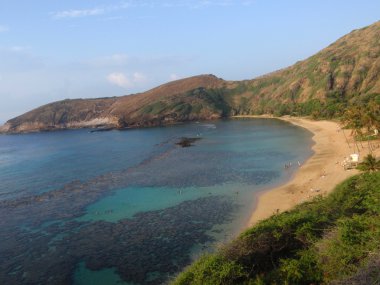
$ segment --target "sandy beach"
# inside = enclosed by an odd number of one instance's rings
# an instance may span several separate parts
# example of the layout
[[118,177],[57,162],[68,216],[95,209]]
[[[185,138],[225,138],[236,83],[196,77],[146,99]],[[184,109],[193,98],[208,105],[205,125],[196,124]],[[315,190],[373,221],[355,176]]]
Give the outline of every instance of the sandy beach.
[[[299,168],[291,180],[287,183],[273,189],[267,190],[257,194],[256,202],[256,206],[251,216],[247,226],[251,226],[259,221],[267,218],[276,213],[288,210],[298,204],[313,198],[318,195],[325,195],[333,190],[335,186],[347,178],[357,173],[357,170],[344,170],[342,163],[346,157],[355,152],[353,141],[349,130],[341,130],[338,123],[330,121],[316,121],[303,118],[287,117],[281,117],[280,119],[301,127],[306,128],[314,134],[312,139],[315,143],[312,148],[315,154],[302,165],[298,166],[298,164],[293,162],[292,167],[297,167]],[[360,158],[362,158],[368,153],[367,142],[360,145],[359,143]],[[257,116],[238,116],[240,117],[259,117]],[[258,116],[261,118],[267,118],[264,116]],[[379,153],[379,149],[377,149],[377,154]],[[349,144],[347,142],[346,137],[347,137]]]

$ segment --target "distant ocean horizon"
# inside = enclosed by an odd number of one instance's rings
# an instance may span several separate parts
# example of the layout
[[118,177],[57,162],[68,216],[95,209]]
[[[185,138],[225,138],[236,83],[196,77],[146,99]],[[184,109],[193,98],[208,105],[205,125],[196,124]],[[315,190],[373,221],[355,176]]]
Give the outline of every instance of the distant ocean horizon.
[[[213,250],[216,244],[230,240],[246,225],[254,206],[254,193],[288,181],[298,168],[298,162],[302,165],[312,154],[312,134],[306,130],[276,119],[236,119],[205,122],[195,122],[166,127],[122,131],[92,132],[87,129],[13,135],[0,135],[0,257],[0,284],[152,284],[159,284],[167,281],[203,252]],[[177,144],[184,137],[197,139],[192,147],[182,147]],[[292,167],[283,167],[291,162]]]

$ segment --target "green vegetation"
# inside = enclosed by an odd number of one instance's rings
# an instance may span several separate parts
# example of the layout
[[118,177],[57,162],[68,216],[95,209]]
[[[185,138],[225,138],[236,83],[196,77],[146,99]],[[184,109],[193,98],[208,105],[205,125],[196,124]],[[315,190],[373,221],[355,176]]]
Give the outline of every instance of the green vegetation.
[[380,277],[380,270],[378,259],[373,258],[380,255],[380,172],[369,172],[358,175],[347,180],[338,186],[333,193],[326,197],[318,197],[314,201],[301,204],[290,211],[275,215],[242,233],[239,237],[214,254],[204,256],[183,272],[172,283],[177,285],[192,284],[326,284],[378,284]]
[[284,102],[273,100],[267,100],[264,98],[260,100],[258,105],[253,107],[249,106],[249,102],[247,100],[241,101],[241,109],[247,108],[248,105],[255,114],[268,113],[278,116],[288,115],[301,116],[311,116],[315,119],[324,119],[343,118],[347,109],[354,108],[361,110],[361,112],[367,112],[368,116],[365,118],[368,120],[375,120],[379,120],[379,116],[380,94],[368,94],[355,97],[349,100],[341,93],[337,91],[331,91],[326,94],[326,99],[322,100],[313,98],[303,102],[298,102],[293,99],[297,97],[297,95],[294,96],[291,102]]
[[377,160],[372,154],[368,154],[358,166],[357,168],[360,170],[365,171],[375,171],[380,170],[380,160]]
[[187,96],[194,100],[194,99],[202,101],[204,104],[206,106],[214,112],[216,113],[220,113],[221,118],[222,117],[227,117],[230,113],[231,109],[230,104],[228,101],[228,97],[225,93],[223,89],[211,89],[199,88],[189,92]]
[[366,99],[361,101],[357,100],[356,104],[349,107],[345,109],[341,118],[341,122],[345,129],[346,128],[351,129],[351,132],[354,137],[356,147],[359,148],[356,141],[361,141],[366,140],[368,143],[368,148],[372,153],[373,146],[371,141],[379,137],[378,133],[380,128],[380,97],[377,93],[377,95],[367,96]]

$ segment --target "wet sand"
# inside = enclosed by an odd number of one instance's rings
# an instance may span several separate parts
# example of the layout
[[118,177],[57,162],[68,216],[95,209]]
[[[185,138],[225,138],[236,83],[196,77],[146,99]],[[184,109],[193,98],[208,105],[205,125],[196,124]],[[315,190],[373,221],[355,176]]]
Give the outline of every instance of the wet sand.
[[[357,151],[349,130],[341,130],[338,122],[328,121],[315,121],[304,118],[286,117],[281,117],[280,119],[301,127],[306,128],[314,134],[312,139],[315,143],[312,148],[315,154],[302,165],[292,162],[292,167],[299,168],[290,181],[273,189],[267,190],[257,194],[256,205],[247,225],[251,226],[262,220],[267,218],[274,214],[288,210],[298,204],[313,198],[318,195],[325,195],[332,191],[338,183],[359,172],[356,170],[344,170],[342,163],[346,157]],[[362,159],[368,152],[367,142],[363,142],[361,146],[359,143],[360,158]],[[239,116],[240,118],[245,117],[273,118],[268,116]],[[379,149],[376,149],[376,155],[380,154]]]

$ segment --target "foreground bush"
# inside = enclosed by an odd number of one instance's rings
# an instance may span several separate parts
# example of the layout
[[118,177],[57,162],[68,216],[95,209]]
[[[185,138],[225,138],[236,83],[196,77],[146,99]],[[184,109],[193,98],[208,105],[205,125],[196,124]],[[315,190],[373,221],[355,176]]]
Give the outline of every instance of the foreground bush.
[[347,284],[361,276],[361,280],[377,280],[380,285],[380,270],[375,270],[373,264],[377,264],[373,256],[380,256],[380,172],[362,174],[351,178],[339,185],[332,194],[325,198],[317,198],[311,202],[304,203],[290,211],[275,215],[242,233],[239,237],[216,253],[203,257],[188,268],[174,280],[172,284],[325,284],[329,283],[340,284],[346,280]]

